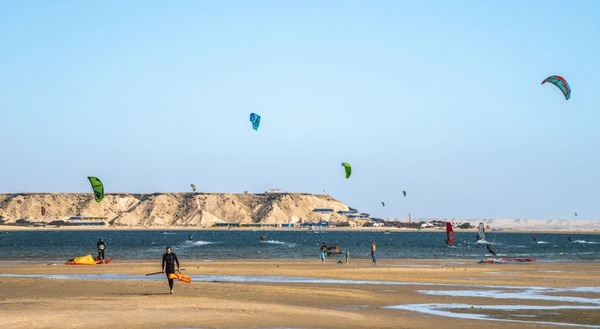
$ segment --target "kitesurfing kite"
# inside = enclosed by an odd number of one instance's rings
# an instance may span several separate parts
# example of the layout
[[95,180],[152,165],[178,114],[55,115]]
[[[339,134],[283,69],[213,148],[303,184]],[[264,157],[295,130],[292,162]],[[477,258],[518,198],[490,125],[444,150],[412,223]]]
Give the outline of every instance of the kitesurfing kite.
[[192,189],[195,193],[196,189],[196,185],[192,184],[191,185]]
[[385,203],[383,202],[381,202],[382,206],[385,206]]
[[345,171],[345,178],[347,179],[351,176],[352,168],[351,170],[351,165],[347,163],[342,163],[341,165],[344,167]]
[[97,178],[92,176],[90,176],[86,178],[88,178],[91,184],[94,191],[95,197],[96,202],[99,202],[103,199],[104,195],[104,191],[102,182]]
[[253,113],[251,113],[250,116],[250,121],[254,130],[258,130],[260,123],[260,115]]
[[567,101],[570,98],[571,94],[571,89],[569,85],[566,80],[562,77],[557,75],[552,75],[544,80],[542,83],[543,84],[547,82],[554,84],[557,87],[562,91]]
[[404,196],[405,198],[407,193],[405,190],[402,191]]

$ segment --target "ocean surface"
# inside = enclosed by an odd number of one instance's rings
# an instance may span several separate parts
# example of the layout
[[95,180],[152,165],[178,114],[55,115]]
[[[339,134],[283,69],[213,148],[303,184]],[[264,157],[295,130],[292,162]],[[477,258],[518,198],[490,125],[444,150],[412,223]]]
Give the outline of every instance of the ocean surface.
[[[250,259],[284,258],[319,259],[321,243],[338,245],[341,249],[350,251],[350,258],[370,259],[370,242],[374,240],[377,244],[377,259],[403,258],[418,259],[472,259],[476,261],[494,256],[487,252],[486,244],[476,241],[476,232],[456,232],[456,240],[452,248],[445,245],[445,232],[407,232],[341,231],[327,230],[320,232],[292,230],[288,231],[237,230],[165,231],[148,230],[128,231],[2,231],[0,226],[0,261],[38,260],[63,262],[71,258],[88,254],[96,255],[96,242],[102,237],[107,245],[106,257],[129,260],[144,259],[160,259],[169,244],[181,260]],[[538,242],[533,241],[533,233],[512,233],[488,232],[485,237],[499,257],[529,257],[548,262],[575,261],[600,261],[600,234],[535,234]],[[341,259],[342,255],[330,255],[328,261]],[[266,242],[260,242],[260,235],[266,235]],[[194,233],[193,240],[188,239]]]

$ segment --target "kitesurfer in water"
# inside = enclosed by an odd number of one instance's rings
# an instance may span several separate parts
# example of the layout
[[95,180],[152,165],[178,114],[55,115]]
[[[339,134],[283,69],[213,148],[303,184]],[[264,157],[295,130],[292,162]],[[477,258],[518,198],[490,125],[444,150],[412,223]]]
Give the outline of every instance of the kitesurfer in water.
[[572,239],[570,235],[568,238],[569,242],[573,243],[572,242]]
[[106,245],[102,238],[101,237],[97,243],[98,256],[98,260],[101,260],[103,263],[105,258]]
[[193,235],[188,236],[189,240],[192,241],[194,237],[195,233],[191,234]]
[[373,263],[374,264],[376,264],[376,259],[375,254],[376,248],[376,244],[373,240],[371,243],[371,255]]
[[260,241],[263,242],[267,242],[265,240],[265,236],[263,235],[260,236]]
[[535,243],[539,242],[537,240],[537,238],[534,234],[533,239]]
[[487,246],[487,250],[493,255],[495,256],[496,254],[491,248],[490,244],[485,245]]
[[[177,271],[180,272],[180,267],[178,259],[175,253],[172,252],[171,246],[166,246],[166,252],[162,258],[162,272],[166,274],[168,281],[170,289],[170,294],[173,294],[174,280],[173,278],[169,278],[169,274],[173,274]],[[175,264],[178,266],[175,268]]]

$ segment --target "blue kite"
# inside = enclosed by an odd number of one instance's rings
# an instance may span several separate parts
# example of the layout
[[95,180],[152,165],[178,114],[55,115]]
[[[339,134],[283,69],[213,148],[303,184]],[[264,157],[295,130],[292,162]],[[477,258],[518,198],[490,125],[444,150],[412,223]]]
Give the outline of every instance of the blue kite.
[[254,130],[258,130],[260,123],[260,115],[253,113],[251,113],[250,116],[250,121]]

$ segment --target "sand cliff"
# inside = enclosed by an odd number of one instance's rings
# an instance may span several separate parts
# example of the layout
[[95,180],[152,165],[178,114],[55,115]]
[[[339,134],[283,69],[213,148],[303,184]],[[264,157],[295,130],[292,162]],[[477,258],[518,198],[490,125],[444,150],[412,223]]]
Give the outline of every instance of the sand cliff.
[[[247,194],[209,193],[166,193],[144,194],[116,193],[106,194],[103,200],[97,204],[91,193],[21,193],[17,194],[0,194],[0,220],[5,224],[14,224],[18,221],[41,222],[49,223],[59,220],[67,221],[72,216],[97,217],[110,226],[160,226],[171,227],[186,226],[207,227],[219,222],[246,223],[293,223],[327,221],[334,223],[346,223],[349,217],[335,213],[339,211],[349,211],[347,205],[327,195],[319,195],[299,193]],[[316,208],[332,208],[334,213],[317,213],[312,211]],[[41,207],[45,208],[46,213],[42,216]]]

